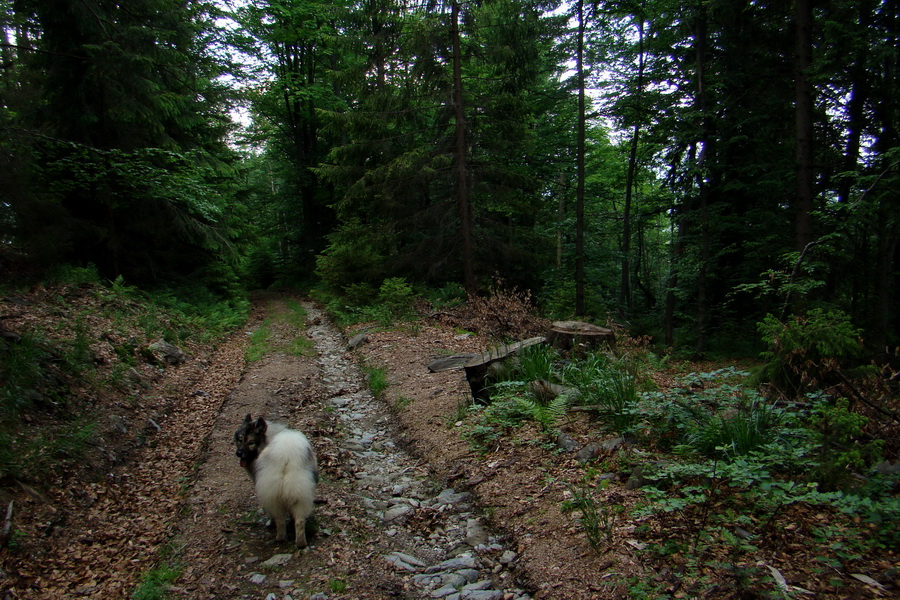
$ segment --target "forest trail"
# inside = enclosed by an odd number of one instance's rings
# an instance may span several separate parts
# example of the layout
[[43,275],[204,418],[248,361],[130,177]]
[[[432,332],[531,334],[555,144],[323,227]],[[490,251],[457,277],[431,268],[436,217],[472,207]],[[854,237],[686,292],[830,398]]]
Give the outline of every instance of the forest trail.
[[[391,412],[368,391],[364,377],[341,335],[312,303],[304,302],[308,329],[304,332],[291,325],[285,298],[267,300],[263,319],[269,334],[269,352],[260,360],[250,363],[237,385],[224,400],[210,432],[207,450],[180,516],[175,543],[185,570],[171,589],[172,596],[186,598],[258,598],[262,599],[339,598],[408,598],[439,597],[505,600],[531,597],[517,587],[509,567],[517,555],[487,530],[468,493],[459,493],[432,480],[429,468],[402,449]],[[321,475],[308,550],[294,551],[290,542],[278,544],[256,502],[251,482],[234,457],[233,432],[247,413],[286,423],[305,432],[318,452]],[[314,350],[300,355],[289,351],[297,338],[305,335],[313,340]]]
[[[314,303],[281,293],[257,296],[249,322],[213,349],[188,344],[189,361],[174,368],[140,364],[137,392],[88,396],[84,408],[97,418],[86,454],[58,468],[49,479],[4,490],[3,504],[13,506],[17,545],[0,549],[0,597],[4,600],[74,598],[321,600],[359,600],[440,598],[493,600],[623,598],[621,586],[607,579],[612,553],[594,554],[563,505],[569,492],[565,482],[577,480],[583,471],[573,457],[547,452],[547,436],[534,423],[522,423],[509,443],[500,441],[486,453],[476,450],[465,436],[464,416],[472,394],[461,370],[430,373],[426,366],[438,356],[485,351],[490,340],[428,317],[384,329],[366,330],[367,342],[350,351],[343,336]],[[281,421],[304,432],[317,450],[321,479],[307,549],[297,552],[289,543],[277,544],[255,499],[253,485],[234,454],[233,433],[247,413]],[[79,311],[100,313],[90,289],[73,294],[64,307],[28,301],[29,320],[50,324],[48,313],[64,319]],[[590,423],[580,417],[569,420],[567,430],[580,440],[590,439]],[[633,554],[615,552],[616,573],[637,572]],[[377,371],[387,387],[374,399],[366,379]],[[247,361],[257,339],[267,338],[261,359]],[[109,324],[98,317],[95,329],[105,331]],[[111,351],[98,343],[95,356]]]

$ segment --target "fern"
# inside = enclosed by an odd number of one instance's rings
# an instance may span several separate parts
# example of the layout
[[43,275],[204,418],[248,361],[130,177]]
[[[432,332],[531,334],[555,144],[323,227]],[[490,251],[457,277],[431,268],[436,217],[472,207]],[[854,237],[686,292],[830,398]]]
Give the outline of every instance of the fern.
[[570,398],[567,394],[563,394],[550,401],[546,404],[542,404],[531,398],[518,398],[518,402],[524,411],[529,417],[537,422],[545,429],[552,429],[566,415]]

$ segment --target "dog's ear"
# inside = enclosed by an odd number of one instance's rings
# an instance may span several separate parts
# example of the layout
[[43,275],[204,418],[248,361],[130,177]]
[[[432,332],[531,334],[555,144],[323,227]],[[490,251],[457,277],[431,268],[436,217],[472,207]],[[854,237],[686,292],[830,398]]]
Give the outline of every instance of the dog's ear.
[[267,424],[265,420],[260,416],[255,423],[254,428],[257,432],[261,433],[265,433],[267,429]]
[[251,424],[252,422],[252,418],[251,414],[248,413],[245,418],[243,424],[244,425],[246,426]]

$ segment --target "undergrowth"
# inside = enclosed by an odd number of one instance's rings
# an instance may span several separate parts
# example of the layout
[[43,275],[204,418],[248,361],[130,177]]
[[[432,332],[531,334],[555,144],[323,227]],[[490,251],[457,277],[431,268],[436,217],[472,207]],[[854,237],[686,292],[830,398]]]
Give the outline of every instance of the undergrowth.
[[[762,553],[782,552],[786,544],[805,544],[814,576],[824,577],[835,590],[846,584],[834,573],[846,573],[900,548],[900,502],[896,469],[883,461],[887,441],[871,434],[879,430],[861,410],[861,389],[870,391],[867,369],[840,370],[857,351],[856,332],[838,314],[813,313],[807,318],[782,323],[769,318],[763,328],[774,348],[764,356],[772,386],[760,389],[747,372],[731,367],[682,375],[666,390],[655,389],[646,376],[655,363],[653,357],[639,352],[597,352],[581,357],[564,356],[542,345],[529,347],[489,374],[490,399],[486,405],[466,404],[459,410],[465,437],[481,452],[491,452],[526,423],[535,421],[551,440],[574,406],[588,408],[598,429],[624,436],[642,450],[638,455],[618,455],[618,466],[640,466],[642,501],[627,518],[640,525],[633,533],[648,564],[676,565],[691,594],[767,597],[779,594],[770,569],[757,566]],[[615,505],[606,505],[593,483],[568,489],[570,498],[562,508],[575,514],[590,547],[601,553],[615,542],[619,513]],[[823,382],[832,383],[831,394],[819,391]],[[860,388],[847,383],[852,375]]]
[[93,268],[58,268],[37,291],[23,300],[34,314],[30,321],[11,319],[3,324],[5,333],[0,339],[0,456],[0,480],[38,481],[54,470],[79,459],[90,447],[98,418],[94,413],[90,399],[110,393],[130,397],[145,383],[137,369],[147,360],[142,351],[159,338],[179,346],[191,342],[204,343],[219,337],[245,320],[249,306],[245,299],[223,299],[195,288],[147,292],[128,285],[121,279],[104,283]]
[[414,315],[414,306],[416,295],[412,286],[403,278],[387,278],[377,288],[370,284],[348,284],[339,294],[331,290],[319,289],[313,291],[313,296],[325,305],[326,310],[338,324],[344,327],[363,322],[375,322],[384,327],[390,327],[396,323],[406,321]]

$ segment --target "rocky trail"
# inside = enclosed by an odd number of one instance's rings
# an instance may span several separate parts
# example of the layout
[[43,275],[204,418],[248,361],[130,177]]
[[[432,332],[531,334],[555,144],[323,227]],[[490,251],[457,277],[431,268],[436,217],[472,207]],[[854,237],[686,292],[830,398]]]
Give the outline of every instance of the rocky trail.
[[[344,339],[312,303],[304,303],[314,350],[307,356],[294,356],[278,351],[301,333],[284,321],[273,319],[269,325],[273,352],[251,365],[223,403],[212,427],[208,448],[180,520],[176,544],[187,568],[170,590],[174,597],[201,598],[320,599],[333,598],[429,598],[511,600],[531,597],[517,585],[514,575],[517,553],[489,529],[469,493],[440,485],[426,464],[404,450],[394,418],[384,403],[374,398]],[[283,422],[306,432],[318,453],[321,477],[308,550],[295,551],[289,543],[277,544],[255,500],[251,483],[234,458],[232,433],[247,413]],[[281,301],[272,301],[268,310],[275,314],[286,309]]]
[[[437,358],[493,348],[477,317],[454,315],[450,322],[430,313],[389,328],[365,327],[340,332],[316,304],[298,297],[275,293],[258,296],[248,323],[213,349],[189,341],[171,357],[136,361],[122,372],[124,387],[92,388],[58,370],[52,380],[73,395],[65,406],[49,404],[21,418],[37,443],[53,449],[57,436],[81,435],[82,453],[57,456],[56,467],[6,480],[0,490],[0,508],[6,508],[0,535],[0,599],[130,599],[366,600],[399,599],[582,600],[653,597],[771,598],[787,573],[798,589],[816,589],[818,598],[893,597],[894,550],[862,560],[836,585],[818,568],[817,550],[794,541],[790,533],[826,523],[836,515],[798,504],[781,516],[771,547],[751,554],[754,563],[728,555],[706,555],[699,581],[685,583],[682,552],[692,551],[683,541],[700,530],[691,513],[641,517],[633,512],[647,500],[632,482],[651,455],[604,432],[587,412],[569,411],[552,436],[533,419],[489,429],[473,444],[482,411],[469,411],[473,395],[461,369],[432,372],[427,367]],[[252,483],[234,453],[233,433],[247,414],[280,421],[305,433],[317,451],[320,474],[316,508],[307,524],[308,547],[298,551],[291,542],[278,543],[257,501]],[[103,313],[110,296],[89,287],[0,299],[6,335],[44,330],[64,349],[73,322],[90,342],[91,377],[110,377],[122,348],[132,348],[140,337],[139,317],[120,320],[133,328],[115,329],[109,316],[140,315],[138,305],[117,298],[112,312]],[[595,521],[574,500],[579,489],[592,490]],[[732,576],[731,563],[761,575],[752,583]],[[528,324],[516,323],[506,329],[527,338]],[[884,574],[884,585],[859,573]]]
[[[258,297],[248,324],[214,349],[191,343],[153,361],[141,361],[125,372],[128,391],[121,394],[78,388],[69,409],[90,414],[89,427],[48,415],[29,421],[43,443],[52,444],[54,435],[82,430],[87,451],[37,479],[18,479],[0,490],[0,501],[7,509],[0,558],[0,599],[76,598],[321,600],[402,598],[499,599],[553,598],[580,599],[614,596],[615,587],[597,581],[613,563],[591,551],[571,515],[560,512],[568,493],[565,482],[579,476],[580,465],[547,452],[547,436],[528,423],[517,430],[516,440],[480,455],[465,438],[462,417],[472,393],[461,370],[430,373],[426,366],[437,357],[483,351],[491,342],[428,317],[388,329],[368,329],[362,344],[350,350],[346,338],[361,332],[339,332],[315,304],[289,295],[268,294]],[[255,498],[253,484],[234,455],[233,433],[247,414],[278,420],[305,433],[317,451],[320,471],[317,505],[306,530],[311,546],[298,552],[288,543],[278,544]],[[49,295],[39,288],[31,295],[4,299],[8,327],[67,334],[65,323],[84,323],[94,363],[107,370],[94,377],[110,377],[120,348],[142,335],[136,320],[131,331],[112,329],[104,292],[87,286]],[[368,377],[378,370],[387,386],[377,399],[370,392]],[[264,354],[254,360],[246,359],[256,337],[266,338]],[[138,306],[126,301],[109,314],[138,313]],[[628,567],[630,554],[619,555],[617,567]]]

